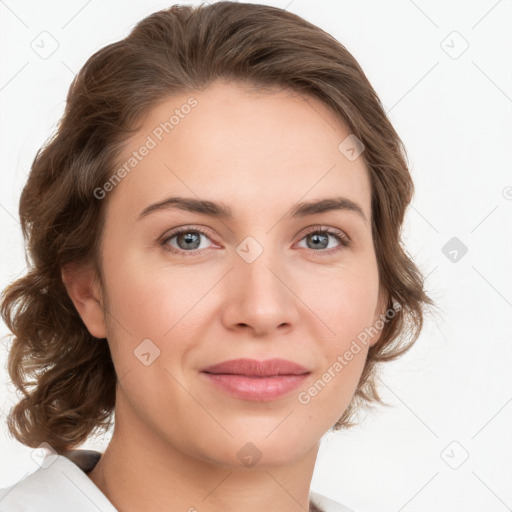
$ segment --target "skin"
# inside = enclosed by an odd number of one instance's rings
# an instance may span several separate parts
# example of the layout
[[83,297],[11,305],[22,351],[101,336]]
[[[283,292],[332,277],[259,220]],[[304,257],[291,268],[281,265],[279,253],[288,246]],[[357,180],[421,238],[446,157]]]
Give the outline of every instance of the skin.
[[[379,340],[376,334],[308,404],[301,404],[296,396],[317,381],[366,327],[373,325],[384,311],[371,229],[371,190],[364,159],[348,160],[337,147],[351,133],[321,101],[285,90],[256,91],[235,83],[216,82],[203,91],[169,98],[150,112],[142,128],[129,141],[119,162],[125,162],[153,130],[193,95],[199,103],[105,198],[108,204],[101,248],[103,283],[96,280],[93,268],[63,269],[63,279],[75,305],[92,336],[108,339],[118,378],[113,438],[90,477],[120,511],[151,510],[276,512],[309,510],[309,488],[321,437],[335,424],[350,402],[362,372],[369,347]],[[257,402],[236,398],[216,389],[198,371],[206,366],[240,357],[262,360],[279,356],[306,366],[311,372],[304,384],[292,393],[273,401]],[[223,203],[232,209],[233,219],[220,219],[179,209],[160,210],[136,220],[143,208],[171,196],[199,198]],[[298,201],[310,201],[337,196],[351,199],[362,208],[367,221],[353,211],[336,210],[295,219],[285,215]],[[187,244],[175,237],[166,243],[183,254],[173,254],[157,243],[177,227],[199,227],[205,230],[198,254],[186,255]],[[352,240],[347,248],[330,235],[319,250],[304,231],[315,226],[337,230]],[[250,235],[264,250],[251,264],[244,260],[235,249]],[[147,367],[133,353],[145,338],[159,348],[161,354]],[[256,465],[248,468],[236,454],[249,441],[262,453]],[[341,249],[328,255],[324,253],[335,246]]]

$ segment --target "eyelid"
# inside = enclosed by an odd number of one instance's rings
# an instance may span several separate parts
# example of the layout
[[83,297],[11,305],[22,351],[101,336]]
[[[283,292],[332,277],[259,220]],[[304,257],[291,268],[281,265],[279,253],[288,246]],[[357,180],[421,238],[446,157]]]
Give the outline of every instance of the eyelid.
[[174,236],[183,232],[192,231],[196,231],[201,233],[210,238],[210,234],[207,228],[200,225],[186,224],[188,225],[180,226],[176,227],[165,233],[162,237],[162,241],[165,241],[170,238]]
[[306,228],[299,233],[303,236],[301,239],[311,233],[322,231],[334,235],[338,236],[346,242],[349,243],[351,242],[351,238],[343,231],[337,228],[331,226],[323,225],[319,225],[317,224]]

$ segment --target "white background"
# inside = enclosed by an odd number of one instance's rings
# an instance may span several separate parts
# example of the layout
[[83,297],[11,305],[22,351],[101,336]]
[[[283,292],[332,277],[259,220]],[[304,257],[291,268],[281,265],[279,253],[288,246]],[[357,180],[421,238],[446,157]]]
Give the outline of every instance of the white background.
[[[442,311],[442,318],[429,318],[417,345],[404,358],[387,366],[382,374],[381,395],[393,406],[362,415],[362,424],[350,431],[325,436],[311,487],[360,512],[439,512],[500,512],[512,509],[512,338],[511,334],[512,118],[512,4],[511,0],[451,1],[324,1],[278,0],[265,3],[290,10],[326,30],[343,43],[361,64],[407,148],[417,193],[407,215],[404,232],[407,249],[427,277],[427,289]],[[92,53],[109,43],[126,36],[135,23],[152,12],[172,5],[162,1],[121,1],[75,0],[47,2],[0,0],[0,131],[1,182],[0,194],[1,264],[0,283],[1,289],[26,270],[20,226],[17,213],[19,195],[36,152],[53,130],[63,111],[67,91],[73,77]],[[30,457],[31,450],[7,436],[4,417],[16,399],[3,368],[1,378],[0,488],[11,484],[38,467]],[[45,60],[30,47],[45,30],[59,43],[56,51]],[[443,254],[442,248],[454,235],[468,247],[468,253],[454,263]],[[107,445],[108,435],[84,446],[101,450]],[[458,58],[454,58],[464,47],[463,37],[470,46]],[[0,356],[5,366],[5,342]],[[2,323],[0,335],[8,334]]]

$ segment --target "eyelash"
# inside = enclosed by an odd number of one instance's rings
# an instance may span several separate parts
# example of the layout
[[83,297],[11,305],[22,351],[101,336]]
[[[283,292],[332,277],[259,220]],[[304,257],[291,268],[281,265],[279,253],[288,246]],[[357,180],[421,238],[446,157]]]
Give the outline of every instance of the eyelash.
[[[349,238],[341,232],[322,226],[314,226],[304,233],[300,241],[309,235],[317,233],[331,235],[339,242],[339,246],[329,249],[320,250],[316,251],[312,249],[310,250],[321,255],[330,255],[346,248],[350,246],[351,242]],[[203,234],[206,237],[210,239],[207,232],[200,227],[195,227],[191,226],[174,231],[163,239],[160,244],[165,250],[171,253],[186,256],[194,256],[201,253],[202,249],[198,249],[191,251],[178,250],[168,245],[169,240],[183,233],[196,232]]]

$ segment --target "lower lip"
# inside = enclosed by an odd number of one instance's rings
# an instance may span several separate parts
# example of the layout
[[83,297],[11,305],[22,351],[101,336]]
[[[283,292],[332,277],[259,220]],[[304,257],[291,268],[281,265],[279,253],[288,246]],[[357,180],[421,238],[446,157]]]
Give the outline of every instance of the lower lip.
[[284,375],[269,377],[250,377],[242,375],[224,374],[214,374],[203,372],[214,385],[231,395],[245,400],[260,401],[267,401],[279,398],[288,394],[303,383],[309,374],[293,375]]

